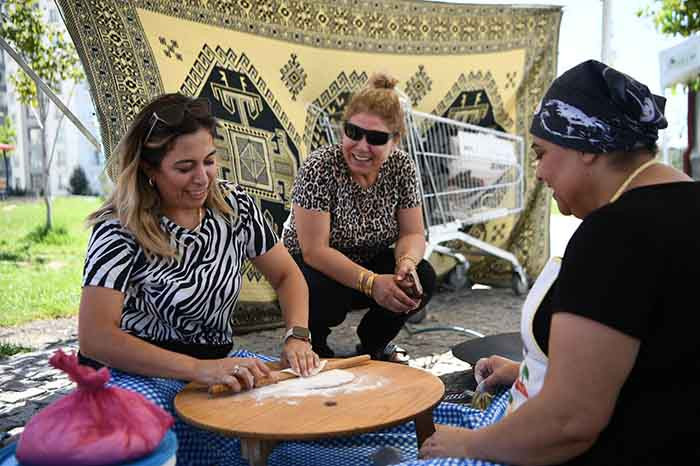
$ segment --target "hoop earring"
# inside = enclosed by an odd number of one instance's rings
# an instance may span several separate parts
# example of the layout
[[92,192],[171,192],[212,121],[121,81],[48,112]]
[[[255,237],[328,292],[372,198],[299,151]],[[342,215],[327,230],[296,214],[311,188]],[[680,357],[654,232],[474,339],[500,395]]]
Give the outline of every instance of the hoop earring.
[[148,184],[152,187],[154,187],[154,182],[152,177],[148,179]]

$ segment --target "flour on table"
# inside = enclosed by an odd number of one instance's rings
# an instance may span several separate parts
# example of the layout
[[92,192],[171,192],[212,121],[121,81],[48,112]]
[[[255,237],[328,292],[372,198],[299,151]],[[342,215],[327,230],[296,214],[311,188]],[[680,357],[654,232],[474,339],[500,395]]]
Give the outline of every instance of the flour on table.
[[331,397],[339,394],[350,393],[379,388],[389,382],[385,377],[364,375],[358,376],[347,370],[336,369],[323,372],[313,376],[297,378],[258,388],[236,395],[242,398],[252,398],[259,402],[272,398],[282,400],[290,404],[298,404],[298,400],[293,399],[311,396],[318,396]]

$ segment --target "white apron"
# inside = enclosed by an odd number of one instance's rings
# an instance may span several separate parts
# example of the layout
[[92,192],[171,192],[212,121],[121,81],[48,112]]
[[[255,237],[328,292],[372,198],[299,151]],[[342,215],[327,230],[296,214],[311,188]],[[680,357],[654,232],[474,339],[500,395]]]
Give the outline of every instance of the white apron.
[[529,399],[537,394],[541,390],[547,369],[548,359],[543,349],[539,347],[533,332],[533,323],[535,314],[544,298],[558,276],[561,266],[561,257],[551,257],[533,285],[522,307],[521,328],[521,335],[523,342],[523,362],[521,363],[518,377],[510,389],[509,404],[506,414],[513,412]]

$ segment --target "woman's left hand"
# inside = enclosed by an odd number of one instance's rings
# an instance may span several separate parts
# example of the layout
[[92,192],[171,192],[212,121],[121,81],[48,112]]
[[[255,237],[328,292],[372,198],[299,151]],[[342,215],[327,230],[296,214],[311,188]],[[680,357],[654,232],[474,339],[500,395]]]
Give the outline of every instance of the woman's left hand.
[[436,431],[433,435],[426,439],[420,449],[420,458],[426,458],[449,457],[462,458],[467,456],[467,452],[464,446],[465,439],[471,432],[467,429],[444,425],[436,425]]
[[317,367],[320,363],[318,355],[313,351],[310,343],[299,339],[290,337],[284,344],[281,356],[282,367],[290,367],[291,369],[304,376],[308,376],[311,370]]

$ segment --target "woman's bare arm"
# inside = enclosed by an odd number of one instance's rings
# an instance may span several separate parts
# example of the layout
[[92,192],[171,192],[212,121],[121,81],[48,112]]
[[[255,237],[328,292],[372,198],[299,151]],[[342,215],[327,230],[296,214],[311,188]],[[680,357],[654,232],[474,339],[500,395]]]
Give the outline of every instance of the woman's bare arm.
[[474,431],[448,428],[440,429],[425,445],[421,451],[428,456],[445,453],[449,456],[464,456],[520,465],[535,465],[556,464],[575,457],[589,449],[610,420],[621,388],[633,367],[639,350],[639,340],[595,321],[571,313],[556,313],[552,320],[549,345],[550,361],[542,390],[513,413],[491,426]]
[[[228,358],[212,360],[199,360],[186,355],[166,350],[144,341],[123,331],[119,326],[124,299],[124,294],[114,289],[87,286],[82,289],[79,314],[79,340],[81,352],[86,356],[107,365],[124,371],[151,377],[163,377],[184,380],[194,380],[206,384],[225,383],[237,391],[252,382],[251,377],[262,377],[269,374],[269,369],[261,362],[247,358]],[[236,366],[244,366],[242,378],[238,379],[232,375]]]

